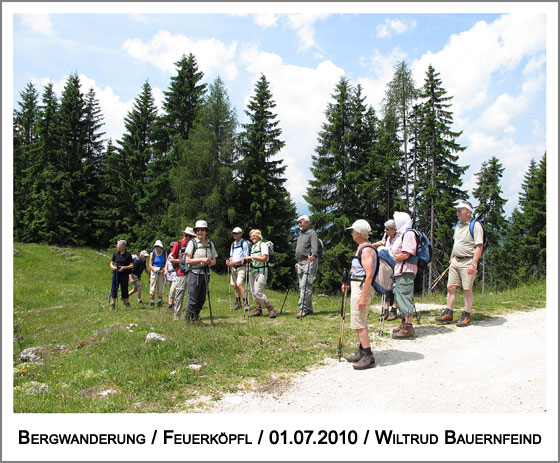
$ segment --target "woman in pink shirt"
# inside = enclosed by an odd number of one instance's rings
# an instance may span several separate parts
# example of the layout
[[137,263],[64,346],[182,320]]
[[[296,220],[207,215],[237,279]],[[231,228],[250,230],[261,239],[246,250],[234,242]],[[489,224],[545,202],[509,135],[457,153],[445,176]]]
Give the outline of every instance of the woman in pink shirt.
[[406,261],[412,256],[416,255],[417,243],[415,233],[411,231],[407,232],[412,226],[412,221],[409,215],[403,212],[395,212],[394,215],[397,231],[397,237],[391,248],[391,252],[395,259],[396,263],[394,271],[395,291],[395,296],[398,308],[403,316],[402,322],[400,326],[393,330],[392,337],[396,339],[414,338],[414,330],[412,324],[412,319],[415,309],[413,297],[414,291],[414,281],[417,271],[417,265]]

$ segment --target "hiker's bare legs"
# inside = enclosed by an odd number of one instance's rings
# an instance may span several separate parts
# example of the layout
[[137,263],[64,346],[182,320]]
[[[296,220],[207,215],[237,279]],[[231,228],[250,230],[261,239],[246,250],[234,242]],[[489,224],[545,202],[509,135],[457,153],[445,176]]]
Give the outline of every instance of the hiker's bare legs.
[[473,303],[474,298],[473,291],[471,290],[464,290],[465,304],[465,311],[470,313]]
[[370,343],[369,339],[368,330],[365,328],[355,330],[359,339],[361,345],[363,349],[366,349],[370,347]]
[[[457,286],[451,285],[447,287],[447,308],[452,309],[454,308],[454,305],[456,301],[456,296]],[[466,291],[465,293],[465,298],[466,296]],[[471,304],[472,306],[472,302],[471,300]],[[472,290],[471,293],[472,295]]]

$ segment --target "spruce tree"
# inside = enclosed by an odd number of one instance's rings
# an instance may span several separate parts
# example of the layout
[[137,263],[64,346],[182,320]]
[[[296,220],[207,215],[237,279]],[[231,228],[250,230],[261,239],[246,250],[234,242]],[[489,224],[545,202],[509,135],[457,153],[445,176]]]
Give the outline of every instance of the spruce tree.
[[496,259],[500,257],[501,251],[501,239],[504,235],[507,224],[505,217],[504,206],[507,201],[501,197],[502,192],[500,184],[503,175],[504,169],[496,157],[492,157],[487,162],[483,162],[480,171],[476,174],[477,180],[477,186],[473,191],[473,196],[477,199],[479,204],[476,209],[476,219],[483,223],[486,236],[486,245],[482,259],[482,291],[484,294],[485,286],[485,278],[487,274],[490,276],[490,286],[494,290],[494,266]]
[[409,196],[410,186],[410,160],[408,146],[409,137],[410,115],[412,111],[412,105],[417,98],[419,93],[417,89],[410,69],[405,61],[401,61],[395,65],[393,78],[387,85],[384,110],[394,112],[398,120],[398,126],[401,133],[401,138],[403,146],[402,153],[402,169],[404,173],[405,186],[404,184],[406,208],[408,211],[410,207],[410,200]]
[[293,254],[293,234],[292,229],[295,222],[295,206],[285,186],[286,180],[284,176],[285,168],[283,161],[277,157],[286,143],[280,139],[282,131],[273,111],[276,105],[272,97],[266,77],[262,74],[255,87],[255,91],[247,106],[248,123],[243,124],[243,131],[240,135],[240,149],[239,182],[237,192],[237,198],[239,225],[245,230],[256,228],[261,230],[264,239],[272,241],[277,259],[277,266],[269,275],[272,286],[287,285],[292,272]]
[[448,95],[436,70],[430,64],[420,95],[421,100],[422,124],[419,130],[419,141],[417,163],[418,174],[417,187],[418,214],[416,226],[427,233],[433,246],[434,252],[432,262],[428,269],[428,285],[431,285],[434,265],[439,273],[447,262],[452,249],[453,235],[453,226],[456,221],[456,204],[459,199],[465,198],[466,194],[461,188],[462,182],[461,177],[469,166],[459,166],[457,153],[466,149],[455,142],[462,132],[452,132],[453,115],[450,110],[452,97]]

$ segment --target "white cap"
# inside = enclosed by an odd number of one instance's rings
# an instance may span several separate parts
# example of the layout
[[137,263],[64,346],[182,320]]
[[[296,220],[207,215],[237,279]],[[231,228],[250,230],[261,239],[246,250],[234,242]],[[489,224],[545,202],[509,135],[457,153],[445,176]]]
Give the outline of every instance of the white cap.
[[235,227],[232,232],[233,233],[242,233],[242,229],[239,227]]
[[460,208],[464,208],[472,212],[473,212],[473,210],[471,206],[467,203],[463,201],[462,201],[458,203],[456,207],[457,209]]
[[206,221],[204,220],[197,220],[194,227],[195,230],[201,228],[203,228],[208,229],[208,225]]
[[154,247],[157,247],[158,246],[163,248],[163,244],[161,240],[156,240],[155,245],[154,243]]
[[145,257],[149,256],[149,254],[146,250],[142,250],[140,253],[141,258],[142,256],[146,256]]
[[308,222],[310,222],[310,220],[308,216],[306,215],[300,215],[302,216],[298,217],[297,222],[299,222],[301,220]]
[[347,227],[346,230],[353,230],[357,232],[363,236],[366,237],[370,234],[371,234],[371,228],[369,224],[366,220],[362,219],[359,219],[354,222],[351,227]]
[[196,234],[193,229],[192,227],[186,227],[184,231],[185,234],[188,234],[192,236],[196,236]]

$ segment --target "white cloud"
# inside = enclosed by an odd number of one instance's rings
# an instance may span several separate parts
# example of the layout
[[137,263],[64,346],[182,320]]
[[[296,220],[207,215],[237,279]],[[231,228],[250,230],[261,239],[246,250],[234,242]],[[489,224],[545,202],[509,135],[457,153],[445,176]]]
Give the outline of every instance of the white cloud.
[[392,19],[386,18],[383,24],[378,25],[376,28],[376,36],[379,38],[390,38],[394,34],[400,35],[406,32],[406,31],[415,29],[417,21],[413,20],[406,22],[400,19]]
[[167,31],[159,31],[148,44],[139,39],[129,39],[124,42],[122,48],[134,58],[142,62],[148,62],[172,74],[176,72],[175,62],[179,60],[183,54],[187,55],[191,52],[196,57],[199,67],[206,75],[217,73],[223,69],[227,72],[222,77],[230,81],[237,76],[238,70],[234,60],[237,48],[237,42],[226,44],[214,38],[195,41],[181,34],[172,34]]
[[[324,118],[327,102],[332,100],[331,96],[336,84],[345,71],[330,61],[323,61],[314,68],[297,66],[285,63],[279,55],[265,52],[253,45],[241,51],[241,59],[256,82],[262,72],[270,83],[270,90],[277,105],[275,109],[279,126],[283,131],[281,138],[287,143],[280,154],[286,165],[287,187],[295,201],[299,203],[303,202],[301,196],[306,193],[307,182],[311,177],[311,158],[317,143],[317,136]],[[247,96],[247,103],[252,94]]]
[[49,36],[53,34],[53,26],[49,16],[49,14],[25,14],[21,16],[22,22],[32,29],[33,31],[41,33]]
[[130,14],[129,16],[132,21],[139,23],[146,23],[149,21],[148,16],[141,14],[133,13],[135,14]]
[[256,24],[264,28],[267,28],[276,26],[278,18],[278,15],[274,14],[258,14],[254,16],[254,20]]

